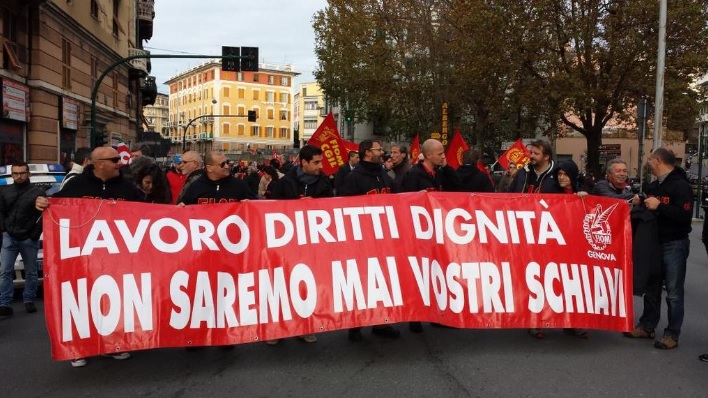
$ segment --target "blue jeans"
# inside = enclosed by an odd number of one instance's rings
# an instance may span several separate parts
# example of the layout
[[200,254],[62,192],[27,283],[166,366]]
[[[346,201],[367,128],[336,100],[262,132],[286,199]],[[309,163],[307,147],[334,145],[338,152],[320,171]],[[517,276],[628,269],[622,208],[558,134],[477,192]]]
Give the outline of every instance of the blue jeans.
[[25,284],[23,294],[23,303],[34,302],[36,297],[38,276],[37,271],[37,259],[39,246],[37,241],[29,239],[19,241],[14,239],[6,233],[3,233],[2,246],[0,253],[0,306],[11,306],[13,301],[14,291],[13,281],[14,265],[19,253],[22,257],[24,263],[25,277]]
[[661,275],[655,275],[650,277],[644,297],[644,309],[639,323],[646,330],[654,330],[659,323],[661,311],[662,281],[665,284],[667,292],[666,296],[668,325],[664,331],[664,335],[671,336],[678,341],[684,316],[684,285],[686,273],[687,259],[689,252],[690,242],[687,238],[668,242],[662,244],[663,259]]

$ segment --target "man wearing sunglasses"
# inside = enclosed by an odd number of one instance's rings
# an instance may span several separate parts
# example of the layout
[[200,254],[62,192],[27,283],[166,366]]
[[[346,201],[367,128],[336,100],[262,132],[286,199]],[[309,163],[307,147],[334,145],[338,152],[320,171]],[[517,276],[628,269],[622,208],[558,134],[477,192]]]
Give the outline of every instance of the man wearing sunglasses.
[[[121,175],[121,159],[116,149],[109,147],[97,147],[91,153],[91,164],[85,167],[83,173],[67,182],[62,189],[52,196],[56,197],[87,198],[134,201],[141,201],[145,196],[132,182]],[[42,211],[50,205],[47,197],[41,196],[36,199],[35,204],[36,209]],[[128,351],[114,354],[104,355],[117,360],[124,360],[132,357]],[[78,358],[71,361],[72,367],[83,367],[87,365],[87,358]]]
[[178,204],[181,205],[204,204],[219,203],[226,203],[258,198],[249,189],[244,182],[237,179],[231,175],[229,163],[224,154],[218,151],[212,151],[207,154],[205,158],[205,173],[188,186],[186,186]]

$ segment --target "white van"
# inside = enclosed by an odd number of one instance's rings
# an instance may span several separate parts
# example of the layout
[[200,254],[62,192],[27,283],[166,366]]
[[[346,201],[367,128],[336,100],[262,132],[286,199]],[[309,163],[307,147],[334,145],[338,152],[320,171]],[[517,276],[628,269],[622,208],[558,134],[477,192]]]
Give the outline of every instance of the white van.
[[[29,164],[30,176],[30,183],[41,188],[50,196],[59,190],[64,177],[66,173],[63,167],[58,164]],[[14,265],[15,274],[13,282],[16,289],[24,286],[24,264],[19,254]],[[0,190],[9,185],[12,185],[14,181],[11,175],[11,165],[0,166]],[[41,237],[40,240],[40,247],[38,253],[38,274],[39,284],[41,285],[43,278],[43,251]]]

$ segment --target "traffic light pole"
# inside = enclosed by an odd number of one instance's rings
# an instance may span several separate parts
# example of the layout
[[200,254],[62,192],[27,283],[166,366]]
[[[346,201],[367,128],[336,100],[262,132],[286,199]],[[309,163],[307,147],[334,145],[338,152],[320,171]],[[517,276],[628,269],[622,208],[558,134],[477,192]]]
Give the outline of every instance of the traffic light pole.
[[250,56],[215,55],[180,55],[158,54],[138,54],[119,59],[108,67],[99,77],[96,82],[92,91],[91,103],[90,124],[91,129],[90,138],[92,147],[99,146],[102,146],[97,144],[96,119],[96,101],[99,89],[104,78],[118,66],[126,62],[136,59],[208,59],[213,58],[224,59],[222,58],[239,60],[246,59],[250,59]]
[[203,118],[229,117],[234,118],[248,118],[250,115],[200,115],[188,121],[187,125],[183,128],[182,147],[182,151],[184,152],[186,148],[186,134],[189,127],[196,121]]

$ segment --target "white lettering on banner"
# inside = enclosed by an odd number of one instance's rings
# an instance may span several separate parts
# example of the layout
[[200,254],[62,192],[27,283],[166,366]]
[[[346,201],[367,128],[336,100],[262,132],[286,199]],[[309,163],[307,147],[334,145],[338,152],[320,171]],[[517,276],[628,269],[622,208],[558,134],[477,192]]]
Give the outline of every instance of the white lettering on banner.
[[[164,218],[156,220],[149,220],[141,219],[133,233],[125,220],[111,220],[118,234],[114,233],[108,220],[96,220],[92,223],[88,234],[85,239],[81,239],[83,247],[79,246],[71,247],[71,221],[67,219],[59,219],[60,229],[59,237],[60,243],[60,256],[61,260],[82,256],[91,256],[96,249],[104,249],[111,254],[120,254],[120,248],[118,244],[123,242],[129,253],[137,253],[147,235],[151,245],[161,252],[166,253],[176,253],[184,249],[191,240],[191,250],[198,251],[203,250],[202,243],[209,251],[218,251],[222,248],[233,254],[239,254],[246,250],[250,242],[250,232],[248,226],[239,216],[230,215],[215,225],[210,220],[196,219],[190,219],[187,226],[174,219]],[[165,230],[172,230],[176,235],[176,240],[172,242],[165,242],[160,234]],[[235,242],[228,230],[232,225],[238,229],[240,235]],[[221,247],[213,239],[215,234]]]
[[123,275],[122,293],[118,284],[111,276],[101,275],[95,280],[89,293],[86,277],[76,280],[76,291],[70,282],[61,282],[62,342],[73,341],[74,337],[73,331],[75,326],[79,339],[91,338],[90,324],[93,324],[99,334],[106,337],[117,330],[122,316],[123,322],[123,332],[128,333],[136,331],[135,318],[139,320],[141,330],[146,331],[153,330],[151,274],[143,272],[140,276],[141,282],[139,289],[134,275],[130,274]]
[[377,308],[380,302],[385,307],[389,308],[403,305],[402,295],[395,257],[386,257],[387,275],[383,272],[379,260],[375,257],[367,259],[367,291],[365,296],[357,262],[353,259],[346,260],[346,272],[344,271],[342,261],[332,261],[332,267],[333,309],[336,314],[345,311],[352,311],[356,305],[356,310],[372,309]]
[[[437,260],[424,257],[419,259],[409,255],[408,260],[415,277],[424,306],[430,307],[431,303],[430,296],[431,288],[435,297],[437,306],[441,310],[449,309],[455,313],[461,313],[465,307],[465,298],[464,293],[466,287],[469,313],[480,313],[478,286],[480,287],[483,313],[511,313],[515,311],[510,262],[502,262],[501,268],[492,262],[464,262],[460,264],[453,262],[444,269]],[[504,293],[503,298],[501,294],[502,288]]]
[[[237,274],[235,281],[232,274],[225,272],[216,272],[216,290],[211,283],[212,275],[206,271],[197,272],[193,282],[195,292],[191,298],[186,289],[190,284],[190,274],[185,271],[178,271],[173,274],[170,283],[170,296],[174,306],[170,314],[169,325],[175,329],[181,330],[188,327],[194,329],[205,327],[219,329],[275,322],[292,319],[291,309],[301,318],[310,317],[314,312],[317,302],[317,288],[315,278],[310,268],[304,264],[298,264],[292,269],[288,282],[282,267],[273,268],[273,278],[268,269],[259,270],[257,275],[253,272]],[[256,302],[256,282],[258,289],[258,302]],[[238,307],[238,318],[235,312]],[[304,289],[299,288],[304,284]]]
[[[532,313],[541,313],[546,303],[554,313],[583,313],[608,315],[626,318],[627,314],[624,293],[623,271],[621,269],[596,266],[592,267],[593,277],[592,282],[589,277],[588,266],[584,264],[572,264],[549,262],[542,270],[540,264],[531,261],[526,268],[526,283],[531,293],[529,297],[528,308]],[[563,287],[559,292],[555,287],[556,283]]]
[[375,239],[380,240],[399,237],[393,206],[369,206],[363,207],[335,208],[331,210],[317,210],[295,211],[292,218],[282,213],[265,213],[266,243],[268,248],[283,247],[295,239],[298,245],[304,245],[322,243],[344,242],[349,239],[347,232],[349,227],[351,231],[351,238],[356,241],[364,240],[364,235],[362,231],[362,221],[371,223]]
[[[554,240],[560,245],[566,245],[565,240],[552,214],[548,211],[541,211],[538,215],[529,211],[494,211],[494,221],[482,210],[476,210],[473,217],[477,220],[476,224],[472,222],[473,218],[468,210],[457,208],[450,209],[445,215],[442,209],[434,208],[431,215],[425,207],[417,206],[410,206],[414,232],[417,239],[432,240],[439,244],[444,244],[446,239],[455,244],[464,245],[471,243],[478,234],[478,243],[490,243],[491,239],[487,234],[491,234],[498,243],[507,244],[547,244],[549,240]],[[523,233],[523,238],[519,233],[519,227]],[[521,219],[521,226],[517,223]],[[538,219],[537,223],[532,221]]]
[[616,258],[613,253],[609,253],[597,252],[590,250],[587,251],[587,256],[590,258],[602,260],[607,261],[612,261],[617,262]]

